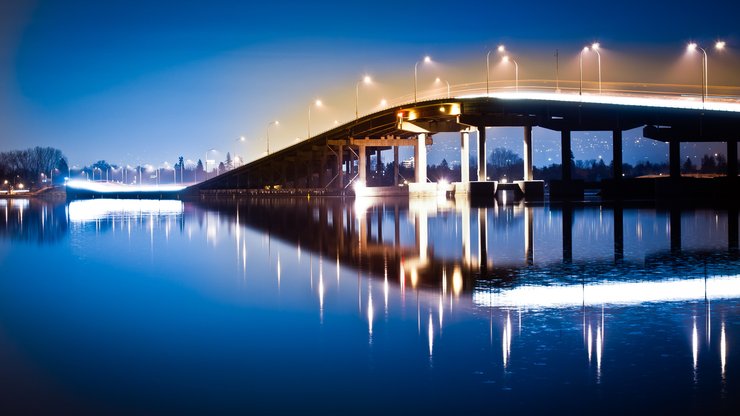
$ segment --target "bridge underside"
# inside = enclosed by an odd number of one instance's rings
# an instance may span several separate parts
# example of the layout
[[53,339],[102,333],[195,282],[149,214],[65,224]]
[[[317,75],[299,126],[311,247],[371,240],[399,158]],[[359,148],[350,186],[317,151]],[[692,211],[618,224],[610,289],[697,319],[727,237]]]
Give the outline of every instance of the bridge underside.
[[[622,131],[643,127],[644,137],[669,143],[670,178],[680,178],[680,142],[727,142],[728,176],[735,179],[737,175],[737,142],[740,137],[740,113],[640,106],[539,100],[487,98],[483,97],[433,100],[392,108],[369,115],[313,137],[199,184],[196,191],[233,190],[267,191],[306,190],[327,194],[350,194],[355,185],[367,186],[372,157],[380,161],[382,151],[393,150],[394,171],[392,185],[396,187],[404,181],[399,176],[398,148],[406,146],[414,148],[415,177],[404,179],[417,185],[419,189],[427,185],[426,146],[433,144],[433,135],[437,133],[460,133],[462,188],[467,190],[470,153],[469,133],[477,131],[477,154],[486,154],[486,127],[523,127],[524,182],[532,182],[532,128],[536,126],[561,132],[561,160],[571,160],[571,131],[611,131],[613,140],[613,183],[622,181]],[[563,196],[582,194],[582,188],[573,182],[570,163],[562,166],[562,180],[551,188],[551,193],[561,191]],[[478,158],[475,182],[488,182],[485,158]],[[385,164],[375,163],[378,174]],[[539,186],[530,187],[539,193]]]

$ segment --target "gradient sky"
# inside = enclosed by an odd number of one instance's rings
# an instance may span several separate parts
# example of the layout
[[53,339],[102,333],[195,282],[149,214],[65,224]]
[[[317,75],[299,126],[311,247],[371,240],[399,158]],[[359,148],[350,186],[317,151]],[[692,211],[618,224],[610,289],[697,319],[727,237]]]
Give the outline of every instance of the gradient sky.
[[[598,40],[603,44],[603,80],[690,84],[700,82],[700,59],[684,54],[686,42],[694,39],[708,48],[718,37],[727,41],[729,49],[720,55],[710,50],[710,84],[740,86],[738,54],[732,48],[738,44],[739,3],[724,1],[624,1],[612,4],[581,1],[516,3],[510,2],[375,1],[371,3],[349,2],[138,1],[4,0],[0,4],[0,151],[41,145],[59,147],[75,166],[103,159],[113,163],[150,164],[174,163],[179,155],[196,160],[214,147],[222,159],[227,151],[252,160],[264,152],[267,123],[279,119],[280,126],[270,128],[271,149],[281,148],[306,135],[308,105],[320,97],[326,106],[312,111],[312,132],[322,131],[354,117],[354,84],[367,72],[377,81],[370,87],[361,87],[360,112],[369,112],[382,98],[393,99],[413,91],[413,63],[429,53],[436,63],[419,71],[419,89],[429,89],[437,75],[455,84],[485,80],[485,52],[503,41],[520,63],[520,79],[554,78],[553,50],[560,50],[561,78],[577,79],[577,56],[582,45]],[[544,131],[535,131],[535,164],[549,163],[560,151],[546,152],[557,136]],[[633,163],[646,155],[660,157],[668,150],[656,145],[647,146],[625,144],[625,161]],[[609,136],[586,133],[575,158],[593,158],[606,150],[593,147]],[[513,78],[504,66],[494,65],[493,78]],[[494,139],[513,138],[516,132],[495,129]],[[584,73],[593,78],[595,63],[586,59]],[[624,136],[630,140],[639,138],[639,131]]]

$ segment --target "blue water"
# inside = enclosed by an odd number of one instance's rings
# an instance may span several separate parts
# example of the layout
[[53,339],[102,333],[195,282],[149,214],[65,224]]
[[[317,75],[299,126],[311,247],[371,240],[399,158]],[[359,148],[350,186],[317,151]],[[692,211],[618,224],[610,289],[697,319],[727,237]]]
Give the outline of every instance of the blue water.
[[462,201],[364,201],[306,198],[232,201],[208,204],[173,201],[83,200],[60,205],[34,200],[0,200],[0,414],[522,414],[733,413],[739,404],[740,260],[737,250],[737,210],[657,208],[646,206],[496,204],[479,208]]

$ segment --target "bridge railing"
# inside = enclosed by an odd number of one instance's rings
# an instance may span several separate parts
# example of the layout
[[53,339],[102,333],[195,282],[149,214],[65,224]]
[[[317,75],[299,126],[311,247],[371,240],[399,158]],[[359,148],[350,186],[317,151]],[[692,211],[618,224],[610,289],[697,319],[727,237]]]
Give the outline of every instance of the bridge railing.
[[[526,92],[542,92],[570,94],[597,95],[609,95],[677,99],[688,99],[701,100],[701,85],[685,84],[657,83],[615,82],[602,82],[600,93],[598,81],[584,81],[582,85],[578,81],[541,79],[521,79],[517,88],[514,82],[510,80],[501,80],[491,81],[488,87],[491,95],[503,93]],[[706,101],[736,102],[740,104],[740,87],[732,86],[710,86]],[[487,90],[486,81],[450,85],[450,97],[476,96],[485,95]],[[419,91],[417,102],[442,99],[448,96],[447,86]],[[389,107],[413,104],[413,92],[394,98],[387,103]]]

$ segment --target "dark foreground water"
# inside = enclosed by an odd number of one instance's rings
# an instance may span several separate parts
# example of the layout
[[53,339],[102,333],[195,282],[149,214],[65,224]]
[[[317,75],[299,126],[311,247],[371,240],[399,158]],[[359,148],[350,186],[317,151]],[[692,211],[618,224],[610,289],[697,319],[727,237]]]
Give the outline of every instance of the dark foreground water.
[[0,200],[0,414],[533,414],[736,413],[740,400],[740,266],[737,210],[633,207],[496,205],[480,209],[461,202],[350,201],[311,198],[244,201],[207,205],[174,201],[87,200],[55,205],[38,201]]

